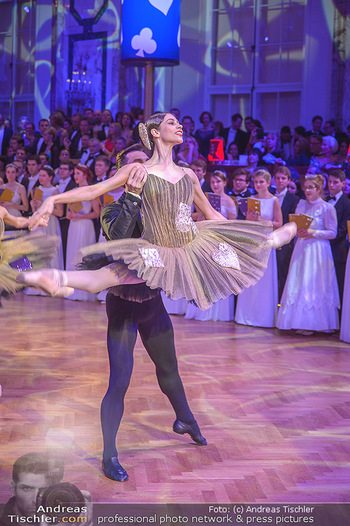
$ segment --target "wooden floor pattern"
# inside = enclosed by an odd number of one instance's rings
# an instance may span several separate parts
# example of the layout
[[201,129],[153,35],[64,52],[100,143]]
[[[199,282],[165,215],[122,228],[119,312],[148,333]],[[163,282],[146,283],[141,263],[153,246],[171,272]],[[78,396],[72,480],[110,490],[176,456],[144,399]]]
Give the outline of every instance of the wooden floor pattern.
[[100,470],[101,442],[99,407],[106,388],[108,372],[105,338],[106,318],[104,306],[97,303],[84,303],[19,294],[5,302],[1,310],[0,365],[3,394],[0,399],[1,415],[1,448],[0,501],[5,502],[11,496],[10,485],[12,462],[24,453],[48,449],[63,450],[66,457],[65,479],[91,492],[94,502],[174,503],[283,502],[348,502],[350,481],[350,345],[340,342],[337,335],[327,336],[299,337],[289,332],[244,327],[229,323],[187,321],[180,317],[173,317],[180,369],[190,403],[208,443],[207,447],[196,447],[188,437],[175,435],[171,430],[174,417],[170,405],[157,386],[153,367],[139,339],[136,346],[134,372],[126,400],[125,413],[119,435],[119,457],[131,477],[127,483],[116,483],[105,478]]

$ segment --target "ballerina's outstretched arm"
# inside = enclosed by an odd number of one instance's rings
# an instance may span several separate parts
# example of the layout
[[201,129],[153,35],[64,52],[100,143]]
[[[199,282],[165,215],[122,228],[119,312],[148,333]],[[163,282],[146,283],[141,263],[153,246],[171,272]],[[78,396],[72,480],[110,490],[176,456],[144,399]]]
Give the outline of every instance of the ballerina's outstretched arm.
[[[14,227],[18,229],[24,229],[28,227],[29,223],[29,218],[20,217],[14,216],[8,212],[6,208],[1,206],[0,207],[0,218],[2,218],[5,224],[7,224]],[[47,226],[47,222],[46,220],[41,218],[38,223],[38,226]]]
[[46,219],[52,214],[55,204],[64,203],[72,203],[82,201],[90,201],[112,190],[124,185],[130,178],[140,180],[144,182],[147,177],[147,172],[141,163],[133,163],[124,166],[112,177],[94,185],[80,187],[66,192],[48,197],[30,219],[29,224],[29,229],[34,230],[39,226],[40,218],[45,217]]

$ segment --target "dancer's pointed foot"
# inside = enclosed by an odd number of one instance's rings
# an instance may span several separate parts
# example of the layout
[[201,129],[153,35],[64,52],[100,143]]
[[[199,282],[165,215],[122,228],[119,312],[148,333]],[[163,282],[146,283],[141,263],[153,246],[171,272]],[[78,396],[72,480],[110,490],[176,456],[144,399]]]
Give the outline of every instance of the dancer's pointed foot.
[[60,297],[70,296],[74,293],[74,289],[66,286],[61,286],[61,272],[55,269],[43,269],[39,271],[28,271],[19,273],[16,277],[16,281],[30,287],[40,288],[42,290],[47,294],[51,296]]
[[287,223],[270,234],[267,241],[269,245],[273,248],[277,249],[289,243],[295,236],[297,232],[297,226],[295,222]]
[[128,480],[128,475],[126,471],[119,462],[117,456],[102,461],[102,469],[106,477],[113,480],[122,482]]
[[184,422],[178,419],[176,419],[173,425],[173,430],[175,433],[183,435],[183,434],[188,433],[192,439],[195,443],[201,446],[207,445],[206,439],[202,436],[197,422],[190,424]]

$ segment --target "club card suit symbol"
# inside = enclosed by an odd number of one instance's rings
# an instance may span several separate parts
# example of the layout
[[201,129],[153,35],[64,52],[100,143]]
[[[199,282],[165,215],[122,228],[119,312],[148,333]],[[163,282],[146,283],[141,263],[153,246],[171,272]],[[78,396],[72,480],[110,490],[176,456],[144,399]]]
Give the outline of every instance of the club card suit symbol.
[[146,53],[150,55],[154,53],[157,49],[157,45],[156,41],[152,39],[153,33],[150,28],[147,27],[142,29],[139,35],[136,35],[132,38],[131,43],[132,48],[136,50],[140,50],[136,53],[136,56],[142,57],[146,56],[143,54]]
[[164,14],[166,17],[170,8],[173,3],[173,0],[149,0],[149,3]]

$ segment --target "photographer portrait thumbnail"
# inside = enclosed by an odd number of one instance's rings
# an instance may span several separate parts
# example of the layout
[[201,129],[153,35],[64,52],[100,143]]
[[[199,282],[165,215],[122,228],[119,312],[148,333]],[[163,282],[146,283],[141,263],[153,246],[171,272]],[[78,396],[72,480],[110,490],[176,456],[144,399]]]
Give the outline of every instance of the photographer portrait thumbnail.
[[[46,513],[47,504],[59,504],[61,511],[65,510],[69,513],[70,509],[66,507],[73,502],[69,495],[71,486],[74,494],[79,493],[81,506],[78,513],[87,513],[86,501],[91,500],[90,494],[85,496],[72,484],[61,482],[64,474],[64,464],[62,459],[45,453],[27,453],[16,460],[13,465],[11,487],[13,495],[5,505],[3,512],[0,518],[0,526],[8,526],[20,523],[42,523],[74,522],[70,520],[63,521],[62,513],[54,514]],[[84,522],[77,520],[76,512],[72,518],[76,522]],[[69,488],[67,501],[67,487]],[[84,525],[88,522],[86,518]]]

